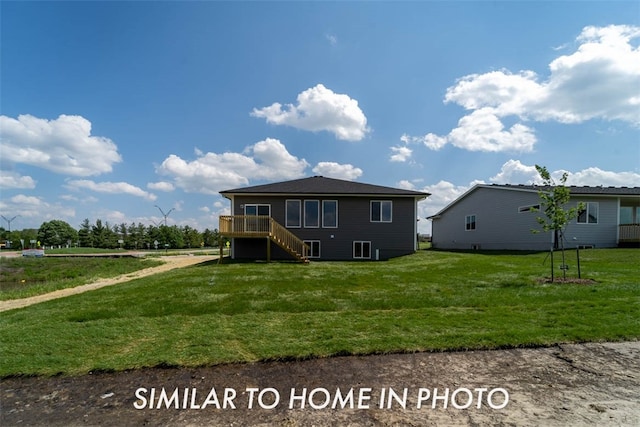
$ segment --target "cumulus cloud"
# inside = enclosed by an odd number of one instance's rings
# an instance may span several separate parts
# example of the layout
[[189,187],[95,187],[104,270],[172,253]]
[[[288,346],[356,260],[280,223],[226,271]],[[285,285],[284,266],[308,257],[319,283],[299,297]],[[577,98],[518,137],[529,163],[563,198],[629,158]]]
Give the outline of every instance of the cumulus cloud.
[[534,165],[529,166],[522,163],[518,160],[511,159],[503,164],[499,173],[490,178],[490,182],[497,184],[525,184],[529,185],[539,183],[541,183],[538,173]]
[[[550,171],[551,176],[558,184],[563,173],[567,172],[567,185],[583,186],[613,186],[618,187],[625,186],[629,187],[640,186],[640,174],[633,172],[622,172],[606,171],[596,167],[591,167],[575,172],[560,170]],[[526,165],[517,160],[511,159],[503,164],[500,171],[494,176],[490,178],[490,182],[497,184],[542,184],[542,181],[534,165]]]
[[47,120],[28,115],[21,115],[16,119],[5,116],[0,116],[0,140],[2,148],[2,157],[4,161],[31,165],[57,173],[76,176],[92,176],[112,171],[113,164],[118,163],[122,160],[115,144],[108,138],[91,135],[91,122],[81,116],[61,115],[56,120]]
[[[429,133],[424,136],[402,136],[407,142],[421,142],[430,149],[437,150],[449,143],[463,149],[475,151],[504,151],[531,152],[536,142],[535,130],[530,126],[524,125],[524,121],[534,122],[553,121],[566,124],[579,123],[592,119],[619,120],[640,127],[640,47],[634,46],[631,42],[640,38],[640,27],[620,25],[606,27],[585,27],[576,40],[579,45],[573,53],[557,57],[549,65],[549,75],[545,80],[532,71],[522,71],[515,73],[505,70],[464,76],[446,91],[444,102],[457,104],[471,112],[459,120],[457,127],[444,136]],[[503,122],[507,118],[518,121],[507,129]]]
[[361,169],[349,164],[340,164],[333,162],[320,162],[313,168],[313,172],[319,175],[336,179],[355,180],[361,176],[363,172]]
[[[35,219],[45,221],[56,219],[69,220],[75,217],[75,209],[59,204],[51,204],[39,197],[18,194],[8,199],[0,199],[0,211],[4,212],[6,216],[19,214],[21,218],[30,219]],[[22,228],[18,223],[17,228]]]
[[151,193],[145,191],[140,188],[125,182],[95,182],[91,180],[69,180],[66,184],[67,188],[75,190],[80,189],[86,189],[97,192],[112,194],[127,194],[142,198],[151,201],[156,200],[157,196]]
[[147,184],[147,188],[158,191],[169,192],[173,191],[175,188],[173,184],[169,182],[163,181],[159,181],[161,182],[149,183]]
[[267,107],[253,109],[251,116],[265,119],[269,123],[277,125],[287,125],[299,129],[316,132],[321,131],[327,131],[333,133],[339,140],[358,141],[363,139],[369,131],[367,127],[367,118],[359,107],[357,101],[344,94],[338,94],[320,84],[319,84],[304,91],[297,96],[297,105],[289,104],[284,106],[277,102]]
[[396,146],[391,148],[393,153],[390,157],[390,162],[406,162],[411,158],[412,154],[412,150],[405,146]]
[[156,170],[159,174],[172,177],[176,186],[188,192],[208,194],[216,194],[222,190],[248,185],[249,180],[285,180],[303,177],[305,169],[310,165],[303,159],[299,159],[289,153],[284,145],[277,139],[268,138],[246,148],[243,153],[236,153],[230,152],[219,154],[210,152],[201,154],[194,161],[187,161],[173,154],[166,158]]
[[0,189],[33,189],[36,185],[36,181],[32,177],[28,176],[23,176],[19,174],[14,172],[4,171],[0,171]]

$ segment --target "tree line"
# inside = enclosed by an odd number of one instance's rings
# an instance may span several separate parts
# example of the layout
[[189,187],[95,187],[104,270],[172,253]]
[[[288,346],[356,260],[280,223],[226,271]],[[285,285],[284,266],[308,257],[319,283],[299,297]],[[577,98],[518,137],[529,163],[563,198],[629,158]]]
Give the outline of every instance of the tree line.
[[142,223],[118,224],[112,225],[99,219],[92,223],[86,218],[77,230],[63,220],[53,220],[45,222],[37,229],[28,229],[8,231],[0,227],[0,240],[12,249],[31,248],[39,245],[43,247],[90,247],[94,248],[144,250],[172,248],[177,249],[208,247],[218,247],[219,233],[217,229],[212,230],[206,229],[201,232],[187,225],[183,226],[168,226],[164,225],[154,226],[146,226]]

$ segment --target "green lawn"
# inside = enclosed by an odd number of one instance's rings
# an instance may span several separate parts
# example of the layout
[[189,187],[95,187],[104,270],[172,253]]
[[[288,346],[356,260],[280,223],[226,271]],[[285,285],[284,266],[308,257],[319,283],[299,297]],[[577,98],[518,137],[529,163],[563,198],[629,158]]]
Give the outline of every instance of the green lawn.
[[[289,263],[213,263],[191,267],[22,309],[0,313],[0,376],[26,374],[80,374],[95,370],[115,370],[162,365],[196,366],[232,362],[394,352],[536,346],[564,342],[639,339],[640,335],[640,251],[632,249],[581,250],[582,275],[597,281],[593,284],[546,284],[537,280],[549,274],[547,254],[494,254],[427,251],[385,262],[313,262],[308,265]],[[570,275],[575,274],[575,261],[569,257]]]
[[147,260],[135,258],[110,258],[106,257],[96,258],[67,258],[45,257],[41,258],[15,257],[15,258],[0,258],[0,300],[7,300],[28,297],[89,283],[101,278],[107,278],[129,273],[142,269],[162,264],[160,260]]

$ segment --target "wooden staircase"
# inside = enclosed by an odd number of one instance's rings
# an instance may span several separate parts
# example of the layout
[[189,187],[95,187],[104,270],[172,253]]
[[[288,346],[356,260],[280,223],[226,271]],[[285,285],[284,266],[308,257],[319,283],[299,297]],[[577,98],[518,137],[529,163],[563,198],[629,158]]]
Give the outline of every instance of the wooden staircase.
[[[270,242],[273,242],[297,260],[308,264],[310,248],[303,241],[272,218],[268,216],[248,215],[236,215],[234,216],[220,216],[219,221],[219,232],[221,236],[236,238],[254,238],[263,237],[268,238]],[[267,261],[270,261],[270,245],[267,245]]]

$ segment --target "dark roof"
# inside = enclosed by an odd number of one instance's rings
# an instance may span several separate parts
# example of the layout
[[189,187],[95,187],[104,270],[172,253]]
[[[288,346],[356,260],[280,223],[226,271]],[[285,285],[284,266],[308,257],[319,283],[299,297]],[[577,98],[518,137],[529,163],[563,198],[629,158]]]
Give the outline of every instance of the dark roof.
[[429,193],[355,182],[351,181],[328,178],[320,176],[315,176],[307,178],[240,188],[222,191],[219,193],[223,195],[236,194],[288,194],[339,195],[372,195],[401,196],[425,198],[430,195]]
[[[610,186],[606,187],[602,186],[568,186],[571,194],[596,195],[640,195],[640,187],[616,187]],[[541,191],[548,190],[552,187],[544,186],[526,185],[496,184],[483,187],[492,187],[510,189],[518,189],[534,191]]]

